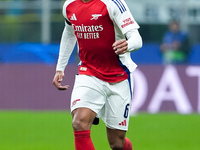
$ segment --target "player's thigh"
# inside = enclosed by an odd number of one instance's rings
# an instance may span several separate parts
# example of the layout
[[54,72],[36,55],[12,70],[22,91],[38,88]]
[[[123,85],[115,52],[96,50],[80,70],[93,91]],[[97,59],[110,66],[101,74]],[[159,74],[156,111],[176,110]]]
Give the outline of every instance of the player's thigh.
[[118,84],[113,88],[112,87],[112,92],[113,94],[109,96],[108,100],[106,101],[105,108],[105,116],[104,120],[108,128],[121,130],[126,131],[128,130],[129,118],[131,102],[131,89],[130,84],[128,80],[126,80]]
[[96,115],[96,113],[90,109],[86,108],[78,108],[72,111],[72,116],[73,120],[72,122],[73,128],[75,131],[82,130],[90,130],[91,127],[94,119]]
[[105,98],[104,94],[102,94],[100,89],[101,87],[99,84],[93,77],[84,75],[77,75],[75,80],[75,84],[72,92],[71,99],[71,112],[76,109],[81,108],[87,108],[91,110],[97,114],[102,108],[105,103]]

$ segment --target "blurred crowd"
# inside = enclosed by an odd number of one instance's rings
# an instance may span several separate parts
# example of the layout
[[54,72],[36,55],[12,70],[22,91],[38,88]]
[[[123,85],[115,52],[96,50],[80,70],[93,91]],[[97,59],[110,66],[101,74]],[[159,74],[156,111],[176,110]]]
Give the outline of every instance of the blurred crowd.
[[164,35],[160,48],[163,58],[163,63],[166,64],[182,64],[187,62],[189,51],[190,53],[190,46],[188,36],[189,35],[185,32],[180,30],[180,25],[178,21],[174,20],[172,21],[171,21],[169,25],[169,29]]
[[[147,55],[146,52],[153,47],[147,45],[150,43],[155,45],[152,46],[156,47],[155,51],[158,53],[156,57],[162,57],[163,64],[184,64],[190,62],[189,59],[191,59],[191,55],[200,55],[200,33],[199,35],[200,28],[200,24],[189,24],[187,32],[182,29],[183,22],[182,22],[176,18],[180,13],[175,11],[174,7],[168,11],[173,15],[170,16],[175,18],[171,22],[165,23],[153,23],[151,21],[152,17],[147,17],[147,22],[138,22],[141,28],[139,29],[143,39],[144,43],[144,47],[140,53]],[[24,42],[31,43],[44,43],[42,39],[43,30],[42,13],[42,0],[35,4],[36,0],[5,0],[0,2],[0,59],[4,57],[3,51],[7,51],[12,50],[12,47],[9,47],[10,43],[20,43]],[[62,3],[66,0],[54,0],[51,2],[58,2],[51,4],[50,13],[50,30],[49,28],[50,42],[47,44],[59,44],[60,38],[63,29],[64,23],[64,19],[61,11]],[[151,4],[153,5],[148,5],[148,11],[144,10],[145,14],[149,15],[164,14],[162,13],[154,12],[155,5]],[[190,9],[189,13],[191,16],[195,16],[196,21],[200,12],[200,7],[198,10],[198,6],[194,9]],[[8,49],[2,48],[2,44],[6,44],[4,43],[8,43]],[[132,2],[137,5],[136,0],[125,0],[130,3]],[[8,5],[3,2],[13,3],[12,5]],[[143,60],[149,63],[146,56]],[[148,2],[144,0],[139,4],[143,3],[143,4]],[[197,56],[195,56],[197,61],[200,63],[200,59],[198,60]],[[139,15],[133,13],[135,18]],[[33,50],[35,49],[30,47],[30,51]],[[24,6],[28,4],[30,5],[28,7]],[[153,55],[148,59],[152,59]],[[156,21],[156,16],[153,20]],[[193,53],[195,48],[196,53]],[[139,18],[145,18],[144,16]],[[138,55],[136,53],[133,55]],[[151,23],[148,23],[149,20]]]

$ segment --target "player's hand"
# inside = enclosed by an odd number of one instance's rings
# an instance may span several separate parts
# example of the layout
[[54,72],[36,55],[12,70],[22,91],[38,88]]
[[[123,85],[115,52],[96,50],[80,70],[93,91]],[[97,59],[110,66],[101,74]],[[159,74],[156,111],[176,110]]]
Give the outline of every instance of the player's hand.
[[126,53],[128,48],[128,44],[126,40],[125,39],[121,39],[121,40],[114,42],[112,46],[114,48],[112,49],[116,51],[114,52],[118,55]]
[[66,85],[62,86],[61,83],[64,77],[64,73],[61,71],[56,71],[56,73],[53,80],[53,84],[55,85],[58,90],[67,90],[69,87],[69,85]]

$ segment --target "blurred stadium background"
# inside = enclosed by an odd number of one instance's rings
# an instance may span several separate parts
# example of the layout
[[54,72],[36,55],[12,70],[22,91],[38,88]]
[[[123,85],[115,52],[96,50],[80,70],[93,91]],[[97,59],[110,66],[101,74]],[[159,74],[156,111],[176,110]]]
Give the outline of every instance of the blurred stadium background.
[[[199,135],[200,127],[200,119],[199,115],[200,111],[200,1],[198,0],[133,0],[126,0],[127,3],[135,19],[139,24],[141,28],[139,30],[143,39],[143,47],[130,55],[139,66],[133,75],[135,79],[135,88],[131,112],[132,116],[130,126],[130,130],[127,134],[131,140],[135,141],[135,149],[140,150],[199,150],[200,146],[200,139]],[[71,118],[69,114],[69,107],[70,95],[73,85],[74,76],[77,72],[77,67],[78,59],[76,53],[76,47],[66,69],[64,83],[69,84],[71,88],[67,91],[58,91],[53,87],[52,83],[59,50],[59,43],[64,25],[64,19],[62,15],[61,10],[64,0],[1,0],[0,3],[0,150],[56,150],[73,149],[73,136],[71,126]],[[161,53],[159,48],[164,34],[168,28],[168,25],[171,19],[178,19],[181,24],[181,29],[188,32],[189,36],[190,46],[187,63],[179,65],[164,65]],[[101,121],[100,126],[94,127],[93,137],[97,150],[104,150],[109,149],[108,144],[105,138],[104,127]],[[98,137],[94,134],[99,133]]]

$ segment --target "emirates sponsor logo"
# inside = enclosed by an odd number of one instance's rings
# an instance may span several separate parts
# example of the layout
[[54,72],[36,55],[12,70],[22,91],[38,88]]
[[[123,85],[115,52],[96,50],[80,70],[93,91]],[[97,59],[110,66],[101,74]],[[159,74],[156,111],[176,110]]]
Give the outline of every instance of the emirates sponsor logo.
[[99,25],[93,26],[95,25],[87,26],[83,25],[83,24],[79,26],[74,24],[72,24],[72,26],[74,30],[74,31],[79,32],[96,32],[103,31],[103,25]]
[[86,26],[82,24],[83,25],[78,25],[72,24],[72,26],[73,28],[76,33],[77,38],[80,39],[98,39],[100,38],[99,33],[99,32],[103,31],[103,25],[99,25],[93,26],[95,25],[87,26]]

